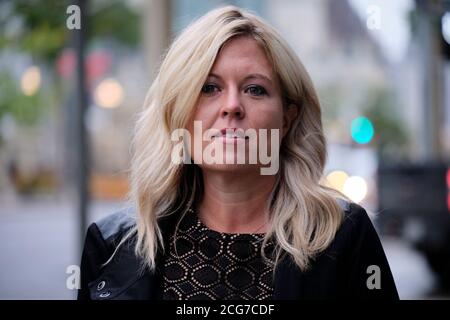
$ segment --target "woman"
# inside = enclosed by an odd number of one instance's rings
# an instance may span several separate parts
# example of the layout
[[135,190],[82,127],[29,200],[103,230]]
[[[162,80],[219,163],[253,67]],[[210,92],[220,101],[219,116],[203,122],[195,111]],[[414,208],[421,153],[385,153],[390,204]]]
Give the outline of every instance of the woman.
[[229,6],[211,11],[188,27],[172,44],[151,87],[136,127],[131,170],[131,198],[134,209],[114,214],[89,227],[82,259],[80,299],[278,299],[375,298],[398,299],[394,281],[380,241],[364,209],[322,183],[326,152],[319,101],[307,72],[293,51],[275,30],[260,18],[236,7]]

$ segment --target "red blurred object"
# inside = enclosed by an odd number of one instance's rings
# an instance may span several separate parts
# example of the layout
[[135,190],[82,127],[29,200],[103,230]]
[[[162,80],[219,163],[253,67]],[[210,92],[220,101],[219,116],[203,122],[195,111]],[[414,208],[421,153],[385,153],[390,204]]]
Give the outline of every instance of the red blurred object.
[[111,66],[112,60],[111,56],[107,52],[97,51],[92,53],[88,56],[86,61],[87,67],[87,77],[88,83],[92,83],[97,78],[101,76],[108,71],[109,67]]
[[450,167],[447,171],[446,179],[447,183],[447,188],[450,189]]
[[[88,83],[90,83],[107,72],[110,67],[112,62],[112,58],[110,54],[100,51],[96,51],[88,55],[86,62],[87,79]],[[76,65],[76,60],[75,53],[73,49],[65,49],[61,55],[58,58],[56,62],[56,68],[59,75],[65,79],[67,79],[73,75]]]
[[61,55],[58,58],[56,62],[56,68],[59,75],[64,78],[67,79],[73,74],[75,67],[76,63],[76,59],[74,50],[72,49],[65,49]]

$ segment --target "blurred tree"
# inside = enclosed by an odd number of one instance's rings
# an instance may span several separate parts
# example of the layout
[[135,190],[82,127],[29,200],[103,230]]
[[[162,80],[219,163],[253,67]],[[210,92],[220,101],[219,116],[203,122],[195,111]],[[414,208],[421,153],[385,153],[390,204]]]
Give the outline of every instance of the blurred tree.
[[66,11],[66,1],[50,0],[33,0],[29,1],[23,0],[6,0],[1,3],[1,10],[6,13],[1,16],[0,23],[0,29],[4,31],[0,35],[0,43],[2,47],[12,48],[29,53],[36,59],[46,61],[54,59],[66,42],[67,34],[65,25]]
[[321,103],[323,127],[329,143],[343,143],[346,133],[346,129],[342,120],[342,109],[345,99],[343,95],[344,89],[337,83],[317,87],[318,95]]
[[107,38],[115,40],[120,44],[129,47],[133,47],[137,46],[140,40],[140,23],[139,16],[125,4],[125,1],[91,1],[89,13],[89,21],[88,36],[91,40],[95,40],[103,38]]
[[335,121],[338,119],[341,112],[341,108],[344,98],[342,95],[344,89],[340,87],[339,84],[332,84],[326,86],[317,88],[319,98],[322,106],[323,120],[326,123],[330,123]]
[[385,88],[373,88],[369,91],[364,109],[365,111],[364,115],[373,122],[375,130],[375,135],[373,141],[378,151],[381,160],[394,159],[399,159],[407,156],[408,146],[408,136],[407,131],[402,122],[401,118],[397,112],[398,108],[397,101],[392,92]]
[[48,104],[49,99],[41,91],[37,91],[37,93],[29,96],[22,93],[17,86],[16,83],[8,73],[0,73],[0,119],[7,114],[9,114],[20,124],[28,126],[35,124],[38,119],[41,112],[45,109]]
[[[4,115],[9,114],[21,125],[33,125],[39,117],[43,115],[44,105],[51,100],[45,100],[43,96],[51,96],[55,106],[61,105],[61,83],[56,72],[55,61],[70,44],[71,32],[66,28],[67,8],[73,2],[65,0],[0,0],[0,50],[7,49],[10,53],[18,52],[28,54],[32,59],[34,63],[40,66],[47,76],[46,88],[42,88],[36,94],[29,96],[23,94],[5,66],[0,72],[0,122]],[[115,42],[120,46],[131,48],[137,45],[140,37],[139,20],[139,15],[126,5],[126,1],[114,1],[90,0],[89,5],[88,20],[87,25],[88,47],[96,42],[107,40]]]
[[[0,3],[0,9],[4,12],[0,17],[0,30],[4,30],[0,34],[0,48],[13,48],[30,53],[34,58],[47,62],[53,61],[68,43],[70,35],[66,26],[67,15],[66,10],[72,1],[56,0],[5,0]],[[128,47],[135,47],[139,40],[139,16],[122,1],[107,1],[91,0],[88,15],[88,37],[90,42],[100,39],[108,38]]]

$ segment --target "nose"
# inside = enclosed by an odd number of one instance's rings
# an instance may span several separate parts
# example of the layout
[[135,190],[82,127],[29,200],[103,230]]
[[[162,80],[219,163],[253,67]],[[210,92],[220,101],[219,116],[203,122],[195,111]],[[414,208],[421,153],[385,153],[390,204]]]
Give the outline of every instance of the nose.
[[234,90],[229,90],[228,93],[225,97],[221,110],[221,116],[223,117],[227,117],[241,119],[246,116],[245,115],[245,111],[243,106],[240,100],[239,93],[240,92],[236,89],[232,89]]

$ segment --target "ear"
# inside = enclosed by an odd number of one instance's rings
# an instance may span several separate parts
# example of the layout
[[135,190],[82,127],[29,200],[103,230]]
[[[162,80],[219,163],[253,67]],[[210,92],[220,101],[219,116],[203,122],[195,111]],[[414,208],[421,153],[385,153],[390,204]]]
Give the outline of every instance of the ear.
[[290,128],[293,122],[296,118],[298,115],[298,106],[294,104],[290,104],[284,111],[283,118],[283,128],[282,137],[284,137]]

